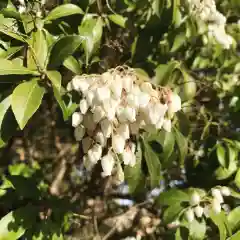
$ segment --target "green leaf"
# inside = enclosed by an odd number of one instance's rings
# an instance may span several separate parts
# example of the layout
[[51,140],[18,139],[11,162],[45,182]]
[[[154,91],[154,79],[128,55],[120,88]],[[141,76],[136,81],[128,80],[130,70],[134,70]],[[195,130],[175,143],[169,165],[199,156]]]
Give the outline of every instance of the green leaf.
[[33,75],[38,75],[38,73],[36,72],[21,66],[9,60],[4,59],[0,59],[0,75]]
[[6,215],[0,220],[0,240],[14,240],[20,238],[25,232],[25,230],[21,225],[17,226],[15,220],[14,211],[10,212]]
[[11,47],[7,49],[3,54],[2,52],[0,57],[3,58],[9,59],[10,58],[15,54],[24,48],[22,47],[24,46],[18,46],[14,47]]
[[11,95],[10,95],[4,99],[0,104],[0,127],[2,124],[4,116],[11,105]]
[[173,45],[170,51],[171,52],[173,52],[171,53],[175,52],[186,43],[186,34],[184,32],[180,32],[182,33],[177,34],[174,40]]
[[167,224],[172,222],[177,219],[179,215],[182,211],[185,208],[183,207],[178,203],[174,203],[176,204],[170,206],[164,211],[163,218],[164,223]]
[[233,235],[226,240],[239,240],[240,238],[240,231],[239,231]]
[[126,27],[126,24],[127,18],[122,16],[118,14],[111,14],[109,15],[108,16],[108,17],[111,21],[120,26],[124,28]]
[[61,75],[58,71],[53,71],[54,70],[50,71],[47,71],[46,73],[49,79],[56,88],[57,89],[60,91],[61,87],[62,76]]
[[37,110],[39,107],[42,101],[43,96],[45,92],[44,88],[39,86],[38,81],[38,79],[32,79],[31,81],[20,84],[15,88],[12,94],[12,99],[11,104],[13,112],[18,123],[21,129],[23,129],[27,123],[28,121]]
[[164,9],[165,1],[163,0],[154,0],[152,4],[152,8],[155,15],[156,15],[160,18],[162,13]]
[[240,206],[235,208],[228,214],[227,218],[230,226],[233,231],[239,228],[240,226]]
[[60,91],[54,86],[53,87],[54,96],[58,103],[62,111],[64,121],[66,121],[68,118],[68,109],[63,99],[62,99]]
[[124,175],[129,187],[129,191],[132,193],[138,190],[139,186],[142,190],[143,188],[143,186],[141,184],[143,179],[143,175],[141,167],[142,167],[142,151],[140,142],[138,142],[137,146],[136,159],[136,163],[133,167],[129,166],[125,166],[124,171]]
[[150,177],[150,182],[152,187],[154,186],[158,186],[161,178],[161,165],[158,157],[156,154],[149,145],[148,143],[144,141],[144,154],[145,160],[147,164],[148,170]]
[[240,188],[240,168],[239,168],[235,176],[235,177],[234,181],[237,187]]
[[185,202],[189,202],[189,195],[186,193],[180,190],[176,189],[171,189],[171,190],[161,193],[157,199],[156,200],[159,205],[171,205],[177,203]]
[[76,58],[72,57],[74,56],[69,56],[68,58],[64,60],[63,65],[74,73],[79,75],[80,74],[82,73],[82,70],[80,65]]
[[10,36],[10,37],[25,43],[25,39],[19,32],[15,31],[12,30],[7,28],[6,26],[0,25],[0,32],[8,36]]
[[229,163],[229,167],[227,168],[225,168],[221,166],[220,167],[216,169],[215,174],[217,180],[221,180],[226,179],[233,175],[236,171],[237,169],[237,165],[236,161]]
[[183,165],[188,152],[188,143],[187,138],[184,137],[180,131],[179,132],[176,128],[174,129],[176,142],[177,143],[180,155],[180,164]]
[[86,57],[86,63],[88,66],[89,60],[90,58],[99,46],[102,37],[103,29],[103,23],[101,18],[100,17],[96,19],[91,15],[89,14],[85,16],[85,17],[82,21],[81,25],[79,27],[79,33],[84,39],[83,43],[83,47]]
[[59,39],[52,47],[50,55],[49,64],[50,67],[53,68],[57,67],[62,64],[65,59],[66,59],[75,52],[82,42],[83,40],[84,39],[80,36],[72,36],[68,35],[70,36],[66,36]]
[[204,220],[201,222],[197,221],[195,218],[189,225],[189,235],[190,235],[192,239],[196,240],[200,240],[204,239],[206,232],[206,224]]
[[210,213],[210,217],[214,224],[218,227],[219,231],[220,240],[225,240],[227,235],[227,233],[224,221],[224,213],[222,212],[218,214],[216,214],[212,212]]
[[[45,67],[47,64],[46,59],[47,61],[48,51],[48,46],[47,41],[45,35],[43,31],[38,29],[37,31],[32,33],[31,41],[30,39],[29,42],[29,46],[30,44],[28,51],[28,67],[32,69],[37,69],[37,67],[38,65],[41,69],[45,69]],[[37,66],[36,65],[37,62]]]
[[221,165],[221,166],[226,167],[226,155],[225,148],[220,144],[218,144],[217,147],[217,154],[218,160]]
[[84,14],[84,13],[81,8],[76,5],[72,4],[64,4],[55,8],[49,13],[45,19],[45,21],[50,21],[55,20],[59,18],[65,17],[70,15],[79,14]]

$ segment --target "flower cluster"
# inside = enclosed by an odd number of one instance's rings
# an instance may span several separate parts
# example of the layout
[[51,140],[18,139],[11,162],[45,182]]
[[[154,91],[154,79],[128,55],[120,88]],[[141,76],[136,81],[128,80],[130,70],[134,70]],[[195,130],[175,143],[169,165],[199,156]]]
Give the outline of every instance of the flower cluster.
[[185,216],[188,221],[191,222],[193,221],[195,217],[200,218],[204,215],[207,217],[209,216],[209,212],[212,211],[217,214],[221,212],[222,206],[224,202],[223,196],[230,196],[231,194],[230,189],[227,187],[223,186],[221,187],[216,187],[212,189],[211,190],[211,198],[206,198],[208,197],[201,198],[199,194],[195,191],[191,196],[190,201],[190,205],[191,205],[185,212]]
[[142,131],[149,131],[163,128],[167,131],[171,131],[171,119],[175,113],[181,109],[181,100],[178,95],[164,88],[156,88],[149,82],[143,81],[133,69],[120,67],[110,70],[100,75],[75,76],[71,82],[67,87],[68,90],[75,90],[80,94],[81,98],[79,105],[79,110],[72,115],[72,125],[75,129],[74,133],[77,141],[81,141],[84,155],[84,164],[87,169],[91,169],[100,159],[103,171],[102,176],[110,176],[114,168],[121,161],[126,165],[134,166],[136,162],[135,152],[136,150],[136,145],[132,139]]
[[188,2],[190,7],[190,11],[199,21],[199,19],[208,25],[208,33],[209,37],[212,37],[220,44],[226,49],[229,49],[231,45],[233,42],[233,38],[225,32],[226,18],[226,17],[217,10],[216,5],[214,0],[188,0]]

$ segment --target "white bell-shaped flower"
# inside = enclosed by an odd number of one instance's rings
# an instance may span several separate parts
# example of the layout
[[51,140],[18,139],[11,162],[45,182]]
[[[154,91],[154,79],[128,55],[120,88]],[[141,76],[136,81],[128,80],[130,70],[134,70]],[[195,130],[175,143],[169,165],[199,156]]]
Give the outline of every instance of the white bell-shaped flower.
[[20,5],[18,9],[18,12],[21,14],[25,13],[27,9],[26,8],[24,5]]
[[82,114],[86,114],[87,111],[89,107],[86,99],[82,99],[80,102],[79,106],[80,108],[80,110]]
[[91,171],[95,164],[89,160],[88,155],[84,155],[86,156],[83,156],[83,163],[85,168],[89,171]]
[[168,112],[169,110],[170,115],[177,112],[177,111],[181,110],[181,98],[175,93],[171,93],[169,97]]
[[108,99],[103,102],[103,107],[105,111],[106,117],[111,121],[113,121],[115,117],[116,112],[116,108],[117,108],[119,102],[116,100],[112,99]]
[[124,114],[126,119],[131,122],[131,123],[136,121],[136,109],[131,107],[126,107],[124,110]]
[[121,75],[120,77],[118,74],[112,82],[110,86],[110,90],[111,88],[113,98],[118,99],[120,99],[122,94],[122,89],[123,87]]
[[125,140],[129,139],[130,135],[129,125],[125,123],[121,124],[120,124],[116,131],[117,133],[118,134],[124,138]]
[[146,108],[148,105],[150,101],[150,95],[148,93],[142,92],[138,95],[138,99],[139,107],[142,108]]
[[82,122],[84,126],[85,126],[87,130],[91,131],[91,132],[95,130],[96,126],[96,124],[93,120],[93,114],[89,112],[83,116],[83,122]]
[[107,142],[107,138],[104,136],[103,132],[99,131],[98,131],[94,137],[95,141],[101,145],[103,148],[105,146]]
[[168,132],[171,132],[171,126],[172,128],[171,124],[172,126],[171,121],[172,120],[166,119],[164,119],[163,124],[163,129]]
[[131,91],[133,88],[133,80],[131,76],[124,76],[122,79],[122,85],[125,90],[127,93],[131,92]]
[[99,102],[103,102],[105,100],[110,98],[111,94],[110,89],[106,86],[102,87],[101,87],[96,90],[96,100]]
[[66,89],[68,90],[66,91],[70,91],[69,92],[73,90],[72,82],[69,82],[67,85]]
[[105,117],[105,113],[104,109],[100,106],[96,106],[94,109],[93,114],[93,120],[96,124],[97,123]]
[[82,125],[77,126],[74,130],[74,134],[76,141],[81,141],[85,134],[86,130],[84,126]]
[[101,130],[103,134],[106,138],[109,138],[111,135],[113,129],[112,122],[107,119],[105,119],[101,121],[100,124]]
[[125,144],[125,139],[121,136],[117,134],[115,135],[113,135],[112,138],[112,147],[115,153],[120,154],[122,154],[124,150]]
[[122,123],[127,122],[128,119],[127,118],[125,112],[125,108],[123,106],[119,106],[116,110],[117,117],[120,123],[121,122]]
[[195,218],[194,216],[194,212],[192,208],[190,208],[185,211],[185,216],[188,222],[192,222]]
[[152,84],[149,82],[143,82],[140,87],[142,91],[149,94],[150,95],[151,95],[153,91]]
[[194,209],[195,215],[199,218],[201,218],[203,214],[204,210],[203,207],[202,207],[198,205],[198,207],[197,205]]
[[87,91],[86,95],[86,99],[89,106],[91,106],[93,103],[95,95],[93,91]]
[[91,146],[93,142],[93,139],[88,136],[82,139],[82,144],[83,152],[86,154]]
[[223,203],[224,201],[220,190],[215,188],[214,187],[211,191],[212,196],[217,199],[219,203]]
[[127,165],[134,166],[136,163],[136,159],[135,152],[134,148],[136,147],[132,146],[131,148],[127,147],[124,150],[122,156],[124,164]]
[[221,212],[221,205],[219,201],[217,200],[219,199],[213,198],[212,203],[212,210],[217,214]]
[[88,157],[91,162],[95,164],[96,164],[98,160],[100,160],[102,153],[102,149],[101,145],[97,144],[95,144],[92,148],[88,150]]
[[76,76],[72,79],[72,83],[73,89],[77,91],[82,91],[80,92],[85,93],[88,89],[90,85],[86,78],[84,78],[80,76]]
[[225,186],[224,186],[222,187],[221,188],[221,194],[224,196],[230,196],[231,194],[231,192],[229,188]]
[[138,108],[139,106],[139,99],[138,95],[136,95],[132,93],[131,93],[127,95],[126,101],[128,105],[134,108]]
[[74,112],[72,116],[72,125],[73,127],[77,127],[79,124],[80,126],[80,124],[83,120],[83,115],[79,112]]
[[136,135],[139,133],[140,126],[139,122],[134,122],[129,124],[131,134]]
[[195,191],[194,191],[190,198],[190,205],[195,206],[193,205],[198,205],[200,203],[201,199],[200,195]]
[[109,153],[103,157],[102,156],[101,163],[103,171],[102,175],[105,177],[106,176],[110,176],[112,172],[114,165],[115,161],[114,159],[114,155],[111,150],[107,152]]

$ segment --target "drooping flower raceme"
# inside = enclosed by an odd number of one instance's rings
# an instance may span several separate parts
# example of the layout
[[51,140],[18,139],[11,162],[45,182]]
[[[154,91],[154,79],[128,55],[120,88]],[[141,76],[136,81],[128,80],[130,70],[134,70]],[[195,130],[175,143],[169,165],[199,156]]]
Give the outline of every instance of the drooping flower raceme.
[[181,109],[181,100],[179,96],[168,89],[155,87],[149,82],[144,81],[135,73],[133,69],[125,68],[116,68],[108,71],[100,75],[91,75],[75,76],[72,81],[66,88],[70,91],[77,91],[81,97],[79,104],[79,108],[72,116],[72,125],[75,129],[74,133],[76,140],[81,142],[84,155],[84,164],[87,169],[91,169],[100,159],[103,171],[102,176],[110,176],[114,169],[118,170],[121,162],[126,165],[134,166],[136,162],[136,155],[135,157],[136,145],[132,139],[142,131],[163,129],[169,132],[171,131],[171,119],[175,113]]
[[217,10],[216,5],[214,0],[188,0],[188,1],[190,12],[197,20],[197,21],[201,21],[207,24],[208,28],[208,36],[214,38],[216,42],[217,42],[224,47],[222,48],[229,49],[233,42],[233,38],[228,34],[226,33],[225,29],[226,21],[226,17],[221,13]]

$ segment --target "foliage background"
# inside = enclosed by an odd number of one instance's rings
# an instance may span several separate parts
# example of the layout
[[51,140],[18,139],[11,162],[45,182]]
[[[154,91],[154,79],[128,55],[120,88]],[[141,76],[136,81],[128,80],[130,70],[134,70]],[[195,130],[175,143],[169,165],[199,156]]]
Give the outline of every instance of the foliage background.
[[[1,144],[0,161],[1,171],[0,208],[2,219],[0,223],[0,239],[119,239],[141,233],[147,239],[238,239],[240,226],[239,218],[240,214],[239,200],[240,176],[239,160],[240,140],[239,131],[240,89],[239,85],[240,63],[239,59],[240,27],[239,23],[240,5],[239,0],[230,0],[216,1],[218,10],[227,17],[226,30],[235,40],[230,49],[223,49],[219,44],[206,40],[206,29],[202,26],[203,31],[199,33],[199,23],[188,12],[185,1],[175,0],[130,0],[48,1],[42,7],[39,0],[26,2],[27,12],[19,14],[19,1],[0,1],[0,128]],[[144,145],[138,156],[138,164],[133,168],[124,168],[126,184],[118,185],[116,175],[102,180],[100,166],[96,166],[93,172],[88,172],[83,168],[78,145],[74,139],[71,124],[71,115],[79,102],[65,90],[67,85],[75,74],[101,73],[109,69],[124,64],[136,68],[141,75],[159,85],[171,87],[179,93],[183,101],[182,110],[175,119],[175,127],[171,133],[163,132],[144,136]],[[183,219],[181,228],[170,224],[177,217],[174,203],[179,201],[178,196],[180,190],[189,191],[193,188],[200,188],[206,191],[217,185],[229,186],[232,190],[232,196],[226,199],[228,218],[224,214],[202,221],[196,226],[188,226]],[[118,228],[115,221],[126,222],[126,226]],[[151,223],[144,224],[143,216],[151,218]],[[164,202],[168,202],[169,207],[167,212]]]

